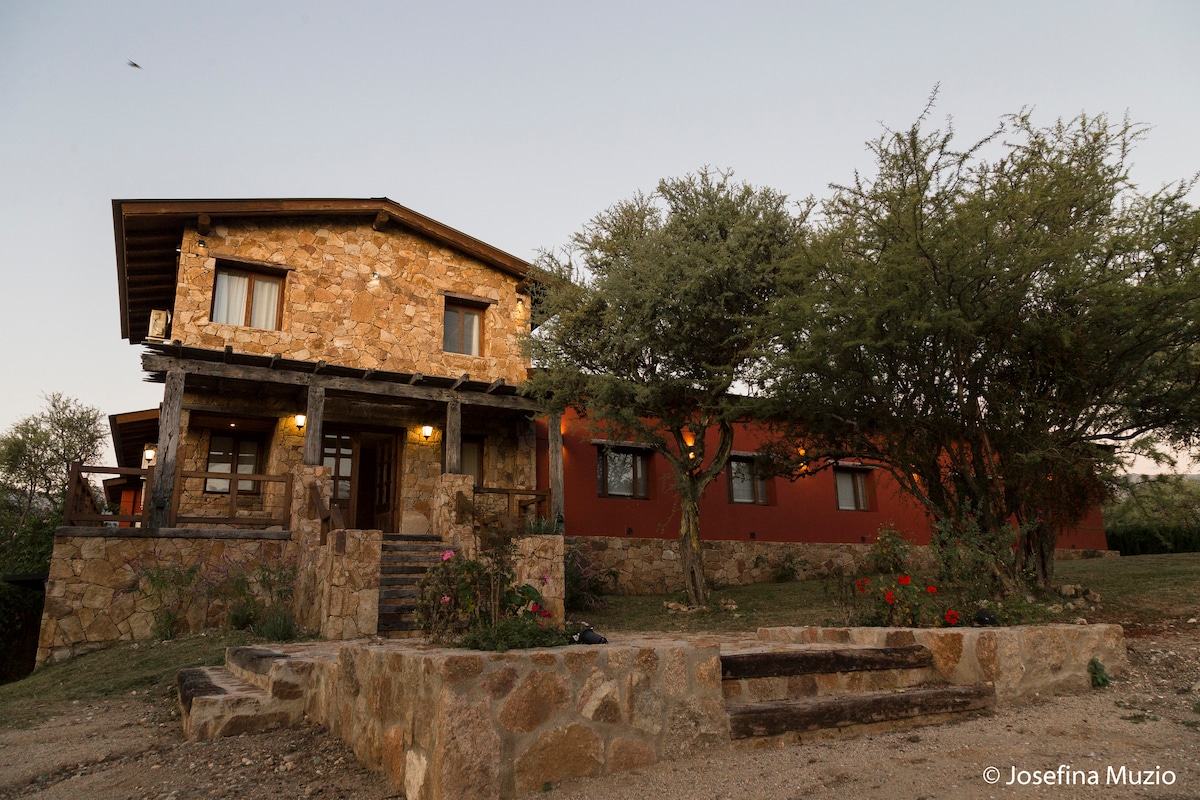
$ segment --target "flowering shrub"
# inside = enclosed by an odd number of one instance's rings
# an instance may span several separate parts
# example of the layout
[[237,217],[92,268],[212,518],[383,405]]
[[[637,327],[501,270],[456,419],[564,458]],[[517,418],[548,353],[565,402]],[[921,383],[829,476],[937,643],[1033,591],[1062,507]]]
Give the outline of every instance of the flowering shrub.
[[937,587],[932,584],[923,585],[906,572],[893,577],[883,577],[874,588],[870,578],[860,578],[854,583],[861,600],[871,605],[857,616],[859,624],[911,627],[929,627],[943,624],[955,626],[958,622],[958,614],[952,609],[943,610]]
[[911,553],[911,545],[899,532],[889,525],[885,525],[879,529],[876,541],[872,547],[869,555],[870,560],[877,572],[894,574],[902,571]]
[[512,561],[514,549],[511,538],[502,531],[489,531],[482,538],[479,558],[468,558],[451,550],[444,551],[438,564],[422,579],[416,619],[422,630],[431,641],[448,644],[459,644],[477,649],[503,650],[513,647],[547,646],[567,643],[563,631],[547,625],[547,619],[552,616],[537,588],[528,584],[516,585]]

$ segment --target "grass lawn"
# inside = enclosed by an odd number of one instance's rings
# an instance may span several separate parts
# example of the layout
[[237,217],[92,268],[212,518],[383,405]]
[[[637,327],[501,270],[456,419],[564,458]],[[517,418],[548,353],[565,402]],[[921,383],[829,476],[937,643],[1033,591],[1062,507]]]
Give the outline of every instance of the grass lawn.
[[[87,702],[136,693],[163,700],[174,695],[175,675],[182,668],[223,663],[225,648],[260,641],[241,631],[211,631],[166,642],[124,643],[40,670],[20,681],[0,686],[0,725],[19,727],[53,714],[55,708],[75,701]],[[711,611],[669,614],[663,603],[684,601],[681,595],[628,597],[611,595],[603,611],[568,613],[570,620],[587,620],[601,633],[625,631],[712,632],[753,631],[759,627],[817,624],[846,624],[846,620],[819,580],[725,588],[712,594]],[[1092,622],[1115,622],[1136,627],[1181,624],[1200,615],[1200,553],[1058,562],[1054,582],[1084,585],[1102,595],[1102,608],[1094,612],[1065,611],[1057,615],[1042,613],[1041,618],[1069,622],[1082,615]],[[1040,605],[1062,602],[1063,598],[1046,594],[1038,599]],[[737,610],[722,610],[720,600],[733,600]]]

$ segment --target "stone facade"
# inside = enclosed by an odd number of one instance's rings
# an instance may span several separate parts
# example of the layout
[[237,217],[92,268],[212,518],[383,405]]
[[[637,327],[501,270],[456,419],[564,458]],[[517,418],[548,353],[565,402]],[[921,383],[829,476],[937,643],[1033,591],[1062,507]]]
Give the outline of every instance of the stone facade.
[[511,796],[541,788],[544,782],[625,771],[729,743],[729,725],[722,694],[719,648],[658,642],[643,645],[553,648],[501,653],[380,647],[342,647],[336,663],[318,662],[307,706],[309,717],[349,743],[363,762],[384,770],[410,800],[480,800]]
[[1060,625],[1049,625],[979,628],[824,628],[815,626],[759,629],[758,636],[761,641],[776,643],[838,643],[884,647],[919,645],[929,648],[933,655],[934,667],[941,679],[955,685],[969,685],[984,682],[994,683],[997,699],[1008,702],[1030,700],[1037,695],[1088,690],[1092,684],[1087,664],[1094,657],[1111,673],[1118,674],[1128,667],[1122,627],[1118,625]]
[[[57,536],[51,563],[37,657],[37,664],[53,663],[123,640],[150,639],[154,625],[154,612],[161,606],[161,598],[139,591],[138,570],[141,565],[153,563],[174,563],[182,566],[201,565],[200,580],[238,568],[251,569],[260,562],[282,562],[294,555],[287,539],[242,538],[235,533],[189,537],[184,531],[168,537],[136,537],[125,530],[114,536]],[[223,623],[228,604],[226,600],[196,589],[184,598],[183,613],[189,629],[197,630]]]
[[[376,232],[368,222],[351,218],[322,218],[316,227],[307,219],[272,219],[268,224],[245,219],[219,225],[202,237],[193,228],[184,233],[171,336],[186,345],[218,351],[231,344],[236,351],[253,354],[280,354],[287,358],[362,368],[457,377],[466,372],[477,380],[503,378],[512,386],[524,380],[527,365],[519,337],[529,329],[528,299],[518,293],[518,279],[465,255],[394,227]],[[283,308],[279,331],[266,331],[211,322],[216,269],[220,259],[230,259],[228,267],[254,270],[255,265],[286,271]],[[445,291],[471,297],[486,305],[480,356],[444,353],[442,338]]]

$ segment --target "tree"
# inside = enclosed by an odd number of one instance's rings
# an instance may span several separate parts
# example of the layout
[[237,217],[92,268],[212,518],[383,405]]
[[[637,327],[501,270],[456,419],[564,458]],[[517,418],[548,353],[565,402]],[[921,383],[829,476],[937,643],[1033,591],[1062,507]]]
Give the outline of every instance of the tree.
[[1031,560],[1039,583],[1050,578],[1057,532],[1075,524],[1106,494],[1103,478],[1116,468],[1123,447],[1155,434],[1186,443],[1196,442],[1200,377],[1200,216],[1184,199],[1195,183],[1187,180],[1144,195],[1128,179],[1129,156],[1144,129],[1087,115],[1040,129],[1024,113],[1006,117],[991,136],[958,151],[951,131],[925,132],[922,118],[906,131],[887,132],[872,144],[876,174],[839,187],[823,205],[816,231],[789,273],[790,292],[778,306],[776,358],[765,382],[784,432],[778,450],[816,466],[838,458],[860,458],[878,464],[927,509],[935,524],[935,545],[972,539],[989,557],[992,574],[977,577],[994,592],[1003,591]]
[[703,491],[726,466],[732,447],[734,422],[743,414],[746,398],[733,392],[749,376],[760,355],[766,315],[777,290],[781,263],[794,253],[802,216],[793,214],[785,197],[771,190],[733,183],[729,173],[706,172],[662,181],[655,192],[618,203],[593,219],[561,254],[547,254],[539,264],[545,272],[544,323],[529,340],[536,371],[526,390],[553,411],[574,408],[602,435],[621,441],[633,440],[662,455],[671,470],[680,503],[680,550],[689,602],[699,606],[706,599],[699,530],[699,500]]
[[0,438],[0,531],[4,533],[0,562],[15,570],[19,561],[21,570],[36,571],[37,563],[48,559],[53,528],[61,518],[71,462],[76,461],[92,461],[99,456],[107,435],[101,411],[58,393],[45,396],[46,406],[38,413],[18,420]]

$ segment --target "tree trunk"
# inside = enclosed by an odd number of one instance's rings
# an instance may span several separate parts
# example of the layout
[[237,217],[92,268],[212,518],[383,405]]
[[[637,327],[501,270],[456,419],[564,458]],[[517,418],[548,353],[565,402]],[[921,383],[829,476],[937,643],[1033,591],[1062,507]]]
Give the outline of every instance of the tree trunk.
[[707,589],[704,578],[699,529],[699,508],[698,497],[693,497],[690,492],[685,491],[681,493],[681,509],[680,550],[684,581],[688,596],[689,606],[703,606],[707,599]]

